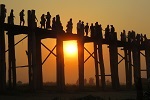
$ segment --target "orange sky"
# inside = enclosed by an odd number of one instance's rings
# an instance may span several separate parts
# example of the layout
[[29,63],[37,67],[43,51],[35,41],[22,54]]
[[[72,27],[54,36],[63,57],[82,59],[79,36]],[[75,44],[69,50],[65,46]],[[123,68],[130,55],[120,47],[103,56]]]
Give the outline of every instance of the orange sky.
[[[56,14],[60,14],[62,23],[64,27],[64,31],[66,29],[66,25],[68,20],[71,18],[73,19],[73,32],[76,33],[76,24],[80,18],[82,20],[85,22],[94,23],[97,21],[102,24],[102,27],[105,28],[107,24],[113,24],[115,27],[117,32],[119,33],[124,29],[127,31],[131,30],[135,30],[138,33],[142,33],[147,34],[148,37],[150,37],[149,33],[150,19],[149,20],[150,16],[149,10],[150,8],[149,3],[150,5],[150,0],[62,0],[31,0],[19,0],[15,0],[15,2],[12,0],[0,0],[1,5],[2,3],[6,4],[7,11],[7,15],[9,15],[10,9],[14,9],[15,19],[15,24],[19,24],[19,13],[23,8],[27,12],[27,9],[28,10],[35,9],[37,18],[40,20],[40,16],[44,13],[46,14],[47,11],[50,11],[53,18]],[[66,83],[75,83],[77,79],[78,75],[77,56],[71,57],[69,57],[65,56],[65,67]],[[57,59],[52,55],[51,55],[47,62],[43,65],[43,71],[44,81],[55,81],[56,79],[56,73],[54,73],[56,70],[56,63],[55,59]],[[27,50],[27,44],[26,40],[16,46],[16,57],[17,65],[27,65],[27,57],[25,53],[25,50]],[[89,77],[94,77],[94,61],[92,58],[86,62],[85,65],[85,76],[88,80]],[[28,78],[27,77],[27,72],[28,72],[27,68],[22,68],[24,69],[17,69],[17,80],[20,80],[24,82],[27,82]],[[106,71],[109,75],[109,59],[108,55],[109,55],[108,51],[107,46],[104,46],[103,53],[104,53],[105,65],[107,69]],[[125,78],[124,77],[124,63],[122,62],[119,66],[120,78],[120,82],[124,82]],[[48,46],[51,50],[55,45],[55,40],[50,39],[42,40],[42,42]],[[42,51],[43,61],[49,52],[44,48],[42,48]],[[93,45],[91,44],[85,44],[85,47],[91,52],[93,52]],[[22,35],[20,36],[16,36],[15,38],[16,42],[23,37],[25,36]],[[89,56],[88,55],[85,50],[85,58]],[[142,66],[145,66],[145,62],[143,60]],[[25,14],[27,18],[27,13],[26,13]],[[39,27],[39,23],[38,21],[38,25]],[[6,40],[7,42],[7,38],[6,36]],[[71,73],[74,72],[74,74]]]

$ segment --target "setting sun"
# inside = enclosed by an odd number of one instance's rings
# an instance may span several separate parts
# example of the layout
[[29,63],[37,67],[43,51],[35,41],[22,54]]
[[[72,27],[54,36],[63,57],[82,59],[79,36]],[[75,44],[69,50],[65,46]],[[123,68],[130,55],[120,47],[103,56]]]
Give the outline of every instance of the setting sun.
[[73,56],[77,54],[77,45],[76,41],[65,41],[64,44],[64,51],[65,55],[69,56]]

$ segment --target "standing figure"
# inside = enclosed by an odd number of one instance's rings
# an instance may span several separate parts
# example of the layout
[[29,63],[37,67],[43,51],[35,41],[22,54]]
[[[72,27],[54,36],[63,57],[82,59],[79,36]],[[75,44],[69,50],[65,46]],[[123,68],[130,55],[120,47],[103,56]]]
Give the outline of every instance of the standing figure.
[[84,22],[82,20],[81,27],[81,33],[80,33],[83,37],[84,35]]
[[101,39],[103,39],[102,29],[103,31],[102,26],[101,24],[99,25],[98,26],[98,37]]
[[113,25],[109,25],[111,26],[111,33],[114,33],[115,31],[115,29]]
[[126,33],[124,29],[123,32],[122,31],[120,35],[121,39],[120,40],[124,42],[126,42]]
[[51,28],[50,24],[50,20],[51,18],[50,12],[47,12],[46,19],[47,20],[46,23],[46,29]]
[[105,39],[108,40],[109,40],[109,36],[110,32],[109,25],[107,25],[107,27],[105,29]]
[[79,22],[77,24],[77,33],[78,35],[81,34],[81,20],[79,20]]
[[43,26],[45,30],[45,25],[46,19],[45,18],[45,14],[42,14],[40,23],[41,25],[41,29]]
[[24,13],[24,9],[20,12],[19,16],[20,14],[20,27],[21,25],[24,26],[25,22],[24,18],[25,14]]
[[110,36],[111,40],[116,40],[117,39],[117,35],[116,35],[114,26],[112,25],[111,24]]
[[87,24],[86,22],[85,30],[86,36],[88,36],[89,28],[88,22]]
[[73,25],[72,20],[72,18],[69,19],[71,20],[69,20],[67,25],[66,28],[67,26],[66,32],[70,34],[72,34]]
[[56,22],[55,17],[53,17],[52,24],[52,30],[55,31],[56,29]]
[[55,21],[56,27],[56,33],[60,34],[63,33],[64,33],[62,24],[60,20],[60,16],[58,15],[56,15],[56,23]]
[[11,9],[10,16],[8,16],[8,22],[9,24],[13,24],[14,26],[14,17],[15,17],[13,13],[14,12],[13,9]]
[[90,27],[91,37],[94,37],[94,27],[92,22]]

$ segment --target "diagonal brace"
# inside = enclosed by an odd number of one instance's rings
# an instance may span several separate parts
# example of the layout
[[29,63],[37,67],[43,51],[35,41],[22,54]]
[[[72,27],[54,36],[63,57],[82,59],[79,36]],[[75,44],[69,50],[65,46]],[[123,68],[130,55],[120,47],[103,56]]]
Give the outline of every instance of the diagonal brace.
[[[51,53],[56,57],[57,56],[54,52],[53,54],[53,51],[51,50],[46,46],[42,43],[41,42],[42,46],[43,46]],[[55,47],[53,49],[57,48],[56,47],[56,44]]]
[[[26,36],[20,40],[16,43],[13,45],[15,46],[21,42],[29,36]],[[9,51],[9,47],[8,49],[4,52],[8,52]]]
[[[45,63],[48,58],[53,52],[56,47],[56,46],[51,50],[50,51],[50,52],[47,56],[42,63],[42,65]],[[54,55],[54,54],[53,53],[53,55]],[[56,55],[55,54],[55,56],[56,56]]]

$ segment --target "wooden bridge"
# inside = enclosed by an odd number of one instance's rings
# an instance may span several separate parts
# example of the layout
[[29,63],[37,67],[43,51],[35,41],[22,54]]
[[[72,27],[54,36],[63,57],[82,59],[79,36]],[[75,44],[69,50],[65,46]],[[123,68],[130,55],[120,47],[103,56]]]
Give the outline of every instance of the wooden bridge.
[[[132,74],[134,77],[134,81],[136,85],[141,77],[141,70],[142,72],[140,61],[140,57],[141,51],[145,51],[145,54],[141,53],[145,56],[146,65],[146,69],[144,70],[147,74],[147,78],[150,78],[150,39],[144,40],[142,44],[135,40],[131,42],[126,41],[122,41],[115,39],[105,40],[107,39],[96,39],[92,37],[81,36],[77,34],[58,33],[52,30],[41,29],[41,28],[36,27],[35,18],[33,17],[35,13],[31,13],[36,11],[32,10],[31,12],[29,9],[28,14],[28,26],[24,26],[14,25],[8,23],[4,23],[3,21],[3,17],[1,16],[5,13],[3,13],[4,5],[0,5],[0,60],[0,91],[6,91],[6,52],[7,52],[5,48],[5,31],[7,31],[8,41],[8,58],[9,68],[8,77],[9,87],[11,88],[15,88],[16,86],[16,61],[14,43],[14,39],[15,35],[26,34],[28,38],[28,49],[27,53],[28,57],[28,65],[29,73],[28,75],[29,79],[29,83],[31,90],[35,90],[42,89],[43,83],[42,71],[41,44],[41,40],[47,38],[55,38],[56,40],[56,45],[53,49],[57,48],[56,49],[56,54],[54,54],[52,50],[47,49],[56,56],[57,84],[59,90],[65,90],[64,62],[63,45],[63,41],[72,40],[77,40],[78,48],[78,55],[79,83],[79,89],[83,90],[84,88],[84,63],[91,57],[93,57],[95,62],[95,69],[96,87],[100,89],[100,81],[101,83],[101,88],[105,90],[106,84],[106,77],[109,76],[111,77],[112,85],[113,89],[118,89],[120,85],[119,79],[118,68],[118,64],[123,60],[125,60],[125,62],[126,84],[127,88],[131,88],[132,84]],[[102,47],[103,43],[104,44],[108,45],[110,58],[110,66],[111,72],[110,76],[105,74],[105,69],[103,56]],[[94,47],[94,49],[93,53],[90,53],[84,46],[85,43],[89,43],[89,42],[94,44],[93,49]],[[123,47],[124,53],[124,55],[119,54],[118,49],[119,47]],[[85,50],[90,54],[88,58],[84,60],[84,50]],[[122,60],[118,61],[118,55],[122,57]],[[133,67],[133,72],[135,73],[132,73],[132,69]],[[98,80],[101,78],[101,81]],[[43,45],[46,47],[44,44]]]

